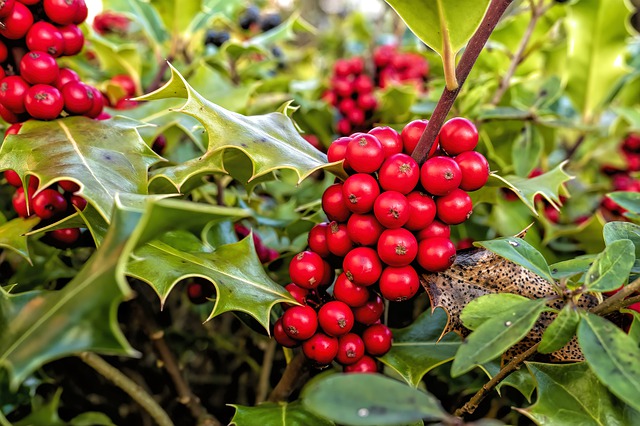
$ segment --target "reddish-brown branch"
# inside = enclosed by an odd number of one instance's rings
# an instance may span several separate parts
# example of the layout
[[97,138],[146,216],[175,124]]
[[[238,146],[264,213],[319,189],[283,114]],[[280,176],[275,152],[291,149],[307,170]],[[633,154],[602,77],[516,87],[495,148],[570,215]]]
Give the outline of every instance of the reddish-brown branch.
[[307,363],[306,358],[302,352],[300,352],[295,356],[287,366],[280,380],[269,396],[268,401],[271,402],[278,402],[286,400],[297,387],[307,370]]

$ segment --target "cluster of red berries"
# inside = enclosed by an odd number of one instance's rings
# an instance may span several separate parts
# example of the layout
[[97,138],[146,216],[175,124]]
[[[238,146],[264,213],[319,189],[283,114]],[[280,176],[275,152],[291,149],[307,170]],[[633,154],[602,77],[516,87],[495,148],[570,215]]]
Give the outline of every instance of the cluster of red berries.
[[[622,153],[626,160],[628,165],[626,169],[622,169],[606,166],[602,171],[611,176],[613,188],[616,191],[640,192],[640,180],[635,178],[630,174],[640,171],[640,134],[629,134],[624,140],[621,146]],[[601,203],[601,208],[611,216],[618,218],[627,211],[610,198],[605,196]]]
[[384,45],[376,48],[373,55],[373,59],[375,66],[375,82],[378,87],[385,88],[391,85],[406,84],[413,84],[419,93],[424,92],[426,80],[429,74],[429,65],[426,59],[422,56],[416,53],[404,52],[399,51],[397,47],[393,45]]
[[58,67],[56,59],[61,56],[74,56],[82,50],[84,43],[83,33],[78,26],[87,18],[87,7],[84,0],[5,0],[0,5],[0,62],[3,66],[0,70],[0,115],[6,122],[15,123],[22,122],[29,118],[44,120],[51,120],[60,116],[64,111],[69,115],[83,115],[94,118],[99,116],[103,108],[103,97],[99,90],[82,82],[73,70]]
[[[455,259],[456,249],[450,238],[450,226],[464,222],[472,213],[472,202],[467,192],[479,189],[487,182],[490,167],[483,155],[473,150],[478,142],[477,129],[469,120],[455,117],[444,124],[427,160],[421,167],[411,156],[427,124],[427,120],[416,120],[407,124],[400,133],[389,127],[377,127],[366,133],[357,133],[337,139],[328,148],[328,161],[341,161],[349,176],[345,181],[332,184],[322,195],[322,207],[330,222],[320,223],[310,230],[308,242],[309,250],[298,253],[288,265],[292,283],[285,287],[302,306],[289,306],[275,325],[274,336],[283,346],[292,347],[301,344],[304,354],[318,365],[326,365],[335,360],[345,366],[345,371],[376,371],[376,364],[371,356],[380,356],[390,349],[392,337],[390,330],[379,321],[384,310],[383,298],[394,302],[412,298],[420,289],[419,270],[440,271],[447,269]],[[334,284],[332,297],[326,289],[333,283],[336,272],[335,268],[341,269]]]

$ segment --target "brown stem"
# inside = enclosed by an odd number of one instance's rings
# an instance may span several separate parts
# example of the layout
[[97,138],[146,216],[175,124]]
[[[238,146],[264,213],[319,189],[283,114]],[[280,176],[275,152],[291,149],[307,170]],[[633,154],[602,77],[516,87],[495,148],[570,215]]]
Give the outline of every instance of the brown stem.
[[262,402],[267,398],[269,387],[269,380],[271,373],[275,354],[277,347],[277,343],[274,339],[270,339],[267,347],[264,352],[264,356],[256,394],[256,405]]
[[268,402],[278,402],[286,400],[296,388],[301,380],[301,379],[306,372],[308,367],[304,354],[301,352],[295,356],[287,366],[280,380],[271,393],[268,398]]
[[571,159],[572,157],[584,141],[586,137],[586,136],[583,132],[578,138],[574,144],[569,150],[566,155],[566,159]]
[[450,90],[445,88],[427,125],[412,155],[412,156],[420,165],[426,160],[429,152],[434,143],[439,131],[470,72],[485,44],[503,14],[513,0],[492,0],[484,17],[478,29],[471,38],[464,52],[456,69],[456,75],[458,83],[458,88],[454,90]]
[[157,73],[154,78],[148,86],[144,92],[149,93],[154,91],[161,87],[164,82],[164,76],[169,67],[169,63],[173,60],[173,56],[169,56],[168,58],[161,63]]
[[627,297],[640,290],[640,278],[638,278],[607,299],[602,303],[591,309],[591,312],[602,316],[616,311],[621,308],[627,306],[633,302],[629,303],[627,302],[637,299],[638,297],[627,299]]
[[521,364],[536,352],[539,345],[539,342],[514,358],[493,377],[489,382],[485,383],[481,389],[462,407],[456,410],[454,414],[456,416],[461,416],[467,413],[471,414],[475,411],[482,400],[503,380],[510,374],[521,366]]

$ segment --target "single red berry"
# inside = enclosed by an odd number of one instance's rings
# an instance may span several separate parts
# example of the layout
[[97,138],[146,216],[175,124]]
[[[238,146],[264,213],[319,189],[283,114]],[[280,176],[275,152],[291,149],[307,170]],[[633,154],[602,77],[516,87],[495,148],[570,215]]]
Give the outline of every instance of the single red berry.
[[432,197],[427,194],[418,191],[414,191],[407,195],[407,200],[409,204],[409,218],[404,227],[412,231],[420,231],[432,223],[436,215],[436,204]]
[[408,265],[415,259],[418,249],[418,243],[415,236],[409,231],[403,228],[388,229],[383,232],[377,244],[377,252],[381,260],[388,265],[398,267]]
[[74,193],[80,190],[80,186],[76,182],[69,180],[62,180],[58,182],[58,184],[63,190],[67,192]]
[[203,304],[208,302],[210,298],[214,295],[215,291],[214,287],[210,281],[203,279],[195,279],[194,281],[190,281],[187,285],[187,295],[191,303],[198,305]]
[[363,306],[357,307],[353,310],[356,321],[360,323],[365,325],[369,325],[373,324],[380,319],[384,310],[384,303],[381,297],[374,293],[373,293],[371,297]]
[[80,78],[76,72],[68,68],[60,68],[57,80],[56,81],[55,85],[60,91],[67,83],[74,82],[80,82]]
[[328,187],[323,193],[321,202],[322,208],[330,221],[346,222],[351,213],[348,207],[347,202],[343,194],[343,183],[337,183]]
[[407,265],[400,267],[386,267],[380,278],[380,291],[383,297],[391,301],[403,301],[411,298],[416,294],[420,287],[420,283],[418,274],[412,266]]
[[77,25],[79,25],[82,23],[87,19],[88,15],[88,9],[85,0],[78,0],[78,7],[73,19],[73,23]]
[[69,82],[61,90],[64,102],[64,108],[68,113],[76,115],[82,115],[87,113],[92,109],[94,101],[94,94],[92,88],[81,82]]
[[56,61],[54,57],[47,53],[42,51],[33,51],[24,55],[20,62],[20,74],[29,84],[53,84],[58,78],[59,69]]
[[53,22],[60,25],[66,25],[72,23],[78,11],[79,5],[79,0],[43,0],[44,11],[48,18]]
[[368,174],[358,173],[347,178],[342,185],[343,196],[344,202],[349,210],[354,213],[363,214],[370,212],[373,208],[374,203],[376,199],[380,194],[380,190],[378,183],[374,177]]
[[327,234],[328,222],[324,222],[316,225],[309,231],[308,238],[308,245],[311,250],[319,255],[324,258],[328,257],[330,254],[329,247],[328,249],[326,234]]
[[474,239],[469,237],[460,240],[455,244],[456,248],[456,250],[462,250],[466,249],[471,248],[473,247]]
[[338,134],[344,135],[348,135],[352,130],[352,125],[348,118],[343,118],[339,119],[336,125],[336,129]]
[[375,249],[367,247],[357,247],[345,255],[343,262],[343,269],[348,279],[357,285],[368,286],[376,283],[382,272],[382,264]]
[[418,255],[417,257],[419,265],[426,270],[432,272],[437,272],[445,270],[454,263],[456,255],[455,245],[447,238],[437,237],[425,239],[420,241],[418,251]]
[[420,168],[415,160],[408,155],[403,153],[399,153],[390,156],[384,162],[380,168],[378,174],[380,185],[385,191],[396,191],[405,195],[412,191],[418,183],[420,179]]
[[373,90],[374,86],[373,82],[369,76],[365,74],[361,74],[354,79],[353,84],[354,90],[361,94],[364,93],[368,93]]
[[81,232],[79,228],[64,228],[60,229],[56,229],[46,234],[59,243],[66,245],[72,245],[80,238]]
[[36,84],[27,91],[24,101],[25,107],[28,113],[34,118],[41,120],[53,120],[59,116],[64,106],[62,95],[59,90],[52,86],[44,84]]
[[357,108],[355,100],[349,97],[341,100],[338,105],[338,109],[344,116],[348,116],[348,114],[352,111]]
[[87,201],[83,197],[76,195],[72,195],[69,199],[70,203],[78,209],[78,210],[83,211],[87,205]]
[[83,34],[80,28],[77,25],[71,24],[59,28],[60,31],[64,39],[64,46],[63,55],[68,56],[73,56],[79,54],[83,47],[85,39]]
[[54,57],[58,57],[64,52],[64,39],[60,30],[50,23],[45,21],[38,21],[27,31],[26,40],[27,48],[31,51],[42,51],[46,52]]
[[14,124],[22,121],[26,118],[18,115],[9,110],[1,103],[0,104],[0,116],[5,122]]
[[93,91],[93,104],[91,109],[85,114],[87,117],[101,119],[107,119],[111,117],[107,114],[103,113],[104,103],[106,99],[103,95],[97,88],[91,86],[87,86]]
[[321,282],[325,273],[325,265],[323,259],[316,253],[309,251],[303,251],[294,256],[289,265],[289,272],[292,282],[303,288],[310,289],[316,288]]
[[4,176],[7,181],[8,184],[17,188],[22,186],[22,182],[18,174],[13,170],[7,170],[4,172]]
[[[5,0],[1,2],[0,3],[0,19],[5,18],[10,15],[15,5],[16,1],[14,0]],[[1,61],[0,62],[5,62],[3,61],[5,60]]]
[[450,155],[454,156],[466,151],[470,151],[474,149],[478,142],[478,133],[474,124],[466,118],[456,117],[444,123],[438,135],[440,147]]
[[350,307],[343,302],[336,300],[325,303],[318,311],[318,321],[320,326],[324,332],[331,336],[341,336],[350,332],[353,326],[355,321],[353,313]]
[[401,228],[408,220],[410,212],[408,202],[405,196],[396,191],[387,191],[380,194],[376,199],[374,205],[374,214],[378,221],[385,227],[391,229]]
[[[401,132],[401,136],[403,143],[403,149],[404,153],[411,155],[418,143],[428,123],[428,120],[414,120],[406,125]],[[433,156],[438,147],[437,140],[431,148],[428,157]]]
[[380,236],[384,230],[384,227],[378,221],[373,214],[359,215],[361,214],[352,214],[347,223],[347,232],[352,242],[357,245],[366,246],[372,246],[376,244]]
[[392,332],[386,325],[380,324],[375,324],[370,326],[364,331],[362,336],[365,347],[367,353],[374,356],[381,356],[387,353],[391,349],[392,343]]
[[67,209],[67,201],[59,192],[53,189],[45,189],[33,197],[33,206],[35,214],[42,219],[48,219],[66,211]]
[[316,365],[323,366],[330,364],[336,356],[339,348],[338,339],[335,337],[328,336],[322,333],[316,333],[302,344],[303,353],[309,360],[313,361]]
[[[298,303],[302,305],[306,305],[306,299],[309,293],[309,290],[305,288],[299,286],[294,283],[291,283],[285,286],[285,288],[290,294]],[[282,306],[285,310],[293,306],[297,306],[287,303],[282,303]]]
[[120,74],[111,78],[111,83],[120,86],[124,90],[126,99],[127,98],[136,96],[136,86],[135,82],[131,76],[124,74]]
[[351,97],[353,91],[353,87],[351,81],[346,78],[342,77],[343,78],[337,78],[333,79],[333,88],[338,97],[342,98],[346,98]]
[[343,77],[347,77],[351,72],[351,67],[349,61],[346,59],[339,59],[335,62],[334,67],[334,73],[336,76]]
[[354,364],[364,356],[365,350],[364,342],[360,336],[354,333],[349,333],[340,337],[338,343],[338,352],[335,359],[342,365],[347,365]]
[[439,237],[446,238],[450,238],[450,229],[449,225],[443,223],[437,220],[435,220],[418,232],[417,236],[418,242],[428,238]]
[[370,356],[364,355],[360,360],[355,363],[348,365],[344,367],[344,373],[375,373],[378,371],[376,361],[372,358]]
[[24,38],[29,30],[32,26],[34,21],[33,15],[29,9],[23,3],[15,2],[14,6],[9,15],[2,20],[4,26],[0,27],[0,35],[11,40],[16,40]]
[[368,133],[373,135],[379,140],[383,147],[385,158],[387,158],[394,154],[401,153],[403,150],[403,143],[399,133],[395,130],[390,127],[386,126],[382,126],[380,127],[376,127],[370,130]]
[[282,323],[285,333],[290,337],[297,340],[306,340],[315,334],[318,324],[317,314],[313,308],[309,306],[294,306],[285,311],[282,317]]
[[274,337],[277,343],[284,347],[291,348],[298,346],[300,343],[300,341],[293,339],[286,334],[283,327],[282,322],[282,317],[275,322],[273,332]]
[[26,94],[30,87],[30,86],[21,76],[7,76],[0,81],[0,102],[6,109],[15,114],[20,114],[26,111],[24,104]]
[[356,76],[362,73],[364,69],[364,61],[362,57],[354,57],[349,60],[348,61],[350,72],[351,74]]
[[329,162],[335,162],[344,160],[343,166],[346,171],[351,170],[349,165],[346,159],[346,149],[348,144],[351,140],[351,138],[345,136],[337,139],[331,143],[327,151],[327,158]]
[[456,189],[444,196],[436,199],[437,215],[440,220],[445,223],[450,225],[454,225],[462,223],[469,218],[472,213],[472,200],[466,192],[460,189]]
[[485,157],[481,154],[475,151],[465,151],[456,156],[454,159],[460,168],[462,175],[460,186],[460,188],[466,191],[474,191],[483,187],[486,183],[490,174],[489,164]]
[[336,256],[343,257],[353,248],[353,243],[349,237],[346,225],[332,221],[327,229],[327,244],[330,252]]
[[28,188],[28,192],[29,196],[25,198],[24,188],[22,187],[18,187],[12,198],[12,204],[14,209],[19,216],[25,218],[34,213],[33,204],[33,193],[35,192],[35,188]]
[[355,126],[361,126],[364,124],[365,120],[366,119],[364,110],[356,107],[357,108],[353,109],[346,114],[348,120]]
[[384,160],[384,151],[382,145],[375,136],[368,134],[360,134],[352,138],[347,146],[346,153],[346,158],[350,165],[356,172],[363,173],[372,173],[378,170]]
[[333,291],[334,298],[352,307],[359,307],[365,305],[369,298],[370,293],[367,287],[356,285],[348,279],[344,272],[337,277]]
[[376,108],[378,103],[376,98],[373,93],[363,93],[359,95],[357,101],[357,105],[361,110],[366,111],[370,111]]
[[429,159],[422,165],[420,173],[420,181],[425,190],[431,194],[438,196],[446,195],[455,189],[459,187],[462,177],[462,173],[459,166],[452,158],[443,156],[436,156]]

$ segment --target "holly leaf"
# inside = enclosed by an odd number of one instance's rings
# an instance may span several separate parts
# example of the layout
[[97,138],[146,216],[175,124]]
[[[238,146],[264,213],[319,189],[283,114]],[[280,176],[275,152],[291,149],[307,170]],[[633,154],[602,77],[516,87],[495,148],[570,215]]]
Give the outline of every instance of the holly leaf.
[[592,371],[609,390],[636,410],[640,411],[640,401],[637,397],[640,392],[640,348],[634,340],[611,322],[599,316],[584,312],[582,316],[578,328],[577,336],[586,360]]
[[251,161],[250,181],[269,174],[278,169],[291,169],[298,175],[298,183],[318,169],[326,169],[340,176],[345,176],[340,163],[327,164],[325,155],[314,148],[300,136],[291,119],[284,114],[278,112],[257,116],[245,116],[225,109],[205,99],[190,86],[174,67],[170,65],[172,76],[168,83],[156,91],[139,98],[141,100],[154,100],[175,97],[187,100],[178,111],[196,118],[202,123],[208,135],[208,143],[207,150],[203,155],[176,166],[162,168],[155,171],[151,179],[166,179],[179,190],[190,178],[208,173],[228,173],[225,164],[225,153],[234,151],[247,156]]
[[120,272],[122,254],[133,229],[138,223],[139,215],[129,211],[116,209],[111,228],[104,242],[74,278],[62,290],[12,295],[0,288],[0,317],[3,324],[3,332],[0,336],[0,365],[9,371],[11,388],[15,389],[30,374],[45,363],[72,354],[84,351],[92,351],[108,354],[132,355],[136,353],[129,345],[119,328],[117,318],[118,305],[131,291]]
[[305,426],[309,425],[326,426],[331,426],[335,424],[326,418],[319,416],[306,409],[300,400],[289,403],[265,403],[252,407],[233,404],[228,404],[236,410],[230,424],[240,426],[262,426],[266,425],[275,426]]
[[582,0],[568,5],[568,14],[565,22],[569,47],[564,68],[567,93],[577,110],[581,111],[584,122],[590,122],[602,109],[611,89],[619,79],[627,73],[627,67],[623,58],[627,50],[627,40],[630,35],[626,25],[631,13],[624,1],[592,0]]
[[544,140],[540,131],[536,126],[532,126],[529,122],[526,122],[522,132],[512,145],[512,161],[516,175],[521,176],[528,176],[531,171],[536,167],[544,147]]
[[17,218],[0,225],[0,246],[14,251],[30,263],[32,263],[29,252],[26,233],[39,223],[39,219],[36,215],[25,219],[21,218]]
[[634,213],[640,213],[640,193],[635,192],[621,191],[610,193],[606,195],[619,205],[625,209],[630,211]]
[[[500,394],[502,394],[502,388],[508,386],[517,390],[530,402],[534,391],[536,390],[536,384],[534,378],[528,370],[524,369],[518,369],[511,373],[496,386],[496,391]],[[502,367],[500,361],[491,361],[493,362],[486,363],[479,367],[486,373],[489,378],[492,378],[500,372]]]
[[576,363],[563,365],[535,363],[527,362],[527,367],[536,378],[538,397],[536,403],[527,409],[514,408],[518,411],[528,417],[539,425],[546,426],[568,424],[621,426],[636,424],[640,421],[640,413],[623,404],[613,396],[591,371],[586,363]]
[[515,294],[507,293],[498,293],[496,294],[488,294],[473,300],[466,305],[460,315],[460,319],[465,327],[471,330],[475,330],[486,321],[503,312],[513,309],[520,304],[529,302],[531,300]]
[[150,0],[150,4],[156,9],[164,24],[164,26],[171,35],[175,36],[187,32],[194,17],[198,16],[202,9],[202,0],[191,1],[187,2],[176,0]]
[[0,148],[0,170],[14,169],[24,182],[28,182],[27,175],[34,175],[40,179],[40,190],[59,180],[70,180],[79,184],[81,188],[77,193],[91,203],[104,219],[109,223],[116,193],[147,194],[147,168],[162,159],[143,142],[136,130],[140,123],[121,117],[102,121],[76,116],[48,122],[30,120],[24,124],[19,134],[8,136]]
[[379,374],[334,374],[310,382],[302,391],[302,400],[305,407],[314,413],[340,424],[377,426],[405,424],[423,419],[430,420],[442,420],[449,417],[440,405],[439,401],[432,395],[410,387],[403,383]]
[[580,320],[580,316],[577,310],[568,303],[560,312],[556,318],[547,328],[544,332],[538,348],[539,353],[551,353],[559,350],[572,340],[575,335],[578,324]]
[[481,246],[495,253],[508,260],[524,267],[552,283],[554,282],[550,269],[545,259],[539,251],[521,238],[515,237],[504,237],[491,240],[478,242],[477,245]]
[[584,284],[586,288],[591,291],[611,291],[616,289],[626,282],[636,259],[635,254],[635,248],[633,242],[628,239],[621,239],[612,242],[596,257],[586,274]]
[[457,334],[451,333],[441,336],[447,321],[446,313],[441,309],[436,309],[432,313],[424,312],[408,327],[400,329],[393,329],[393,344],[391,350],[379,359],[383,363],[395,371],[409,384],[414,387],[418,386],[424,375],[434,368],[452,360],[460,344],[461,339]]

